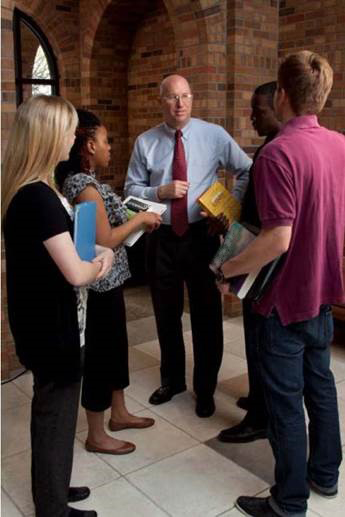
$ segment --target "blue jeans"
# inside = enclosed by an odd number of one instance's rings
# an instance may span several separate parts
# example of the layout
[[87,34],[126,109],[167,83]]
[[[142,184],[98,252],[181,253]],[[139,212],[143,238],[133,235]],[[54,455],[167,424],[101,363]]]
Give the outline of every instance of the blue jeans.
[[[275,484],[271,489],[271,504],[279,514],[300,517],[305,516],[309,494],[308,477],[320,486],[327,488],[337,486],[339,467],[342,457],[336,389],[333,375],[330,369],[330,345],[333,335],[333,321],[330,306],[322,306],[318,316],[310,320],[283,326],[275,312],[268,318],[261,317],[261,324],[258,328],[259,350],[260,364],[269,419],[269,436],[276,463],[275,470]],[[307,441],[305,419],[303,407],[303,397],[308,412],[309,420],[309,458],[307,461]]]

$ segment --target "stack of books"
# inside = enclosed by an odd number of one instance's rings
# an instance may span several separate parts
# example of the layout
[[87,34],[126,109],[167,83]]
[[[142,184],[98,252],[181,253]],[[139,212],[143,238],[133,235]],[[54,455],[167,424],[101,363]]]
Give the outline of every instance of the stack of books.
[[[208,189],[203,193],[198,200],[202,207],[210,216],[217,217],[224,214],[229,222],[229,227],[222,243],[210,265],[210,269],[216,274],[222,264],[231,258],[241,253],[255,238],[259,230],[255,233],[249,230],[243,225],[237,222],[240,217],[240,204],[220,182],[216,182]],[[245,298],[258,301],[271,281],[280,261],[281,257],[279,257],[258,270],[251,273],[230,278],[229,283],[231,289],[237,297],[241,299]]]

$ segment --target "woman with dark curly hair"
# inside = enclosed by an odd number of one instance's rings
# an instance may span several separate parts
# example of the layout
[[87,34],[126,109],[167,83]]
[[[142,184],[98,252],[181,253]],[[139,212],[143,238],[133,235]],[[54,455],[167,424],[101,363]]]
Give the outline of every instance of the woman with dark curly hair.
[[104,411],[111,406],[111,415],[108,426],[112,432],[128,428],[145,428],[154,425],[154,419],[135,416],[129,413],[125,405],[124,390],[129,384],[128,359],[128,346],[125,309],[122,286],[130,276],[127,257],[123,242],[132,232],[144,227],[146,231],[152,231],[160,225],[161,219],[156,213],[141,212],[128,221],[126,209],[120,199],[109,185],[100,183],[96,178],[95,171],[98,167],[107,167],[110,159],[110,148],[105,127],[93,113],[83,110],[77,110],[79,121],[76,133],[76,139],[67,162],[60,163],[56,171],[56,181],[71,204],[87,201],[95,201],[97,205],[96,228],[96,240],[98,244],[112,248],[115,254],[115,260],[111,271],[105,278],[91,285],[88,294],[85,341],[85,361],[82,394],[82,404],[86,411],[88,423],[88,434],[85,446],[87,451],[109,454],[126,454],[135,451],[135,444],[114,439],[106,433],[104,427]]

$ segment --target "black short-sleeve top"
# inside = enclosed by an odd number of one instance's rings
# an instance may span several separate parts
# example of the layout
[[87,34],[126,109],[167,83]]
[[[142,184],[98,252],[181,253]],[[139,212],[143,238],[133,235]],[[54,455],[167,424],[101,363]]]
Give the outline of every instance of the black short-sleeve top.
[[[63,187],[63,194],[73,206],[75,199],[87,186],[93,186],[101,196],[104,203],[110,226],[115,227],[124,223],[128,220],[126,210],[120,198],[112,189],[109,185],[98,182],[94,174],[76,173],[68,176],[65,181]],[[100,292],[104,292],[123,284],[130,276],[127,254],[124,246],[119,244],[114,250],[114,261],[111,269],[107,276],[90,285],[90,289]]]
[[44,246],[43,241],[65,232],[72,232],[72,222],[55,191],[43,182],[35,182],[21,188],[14,196],[9,206],[4,222],[4,230],[6,257],[8,306],[9,322],[20,361],[38,377],[46,380],[74,382],[79,380],[81,375],[80,352],[80,343],[78,326],[76,296],[73,287],[66,280]]

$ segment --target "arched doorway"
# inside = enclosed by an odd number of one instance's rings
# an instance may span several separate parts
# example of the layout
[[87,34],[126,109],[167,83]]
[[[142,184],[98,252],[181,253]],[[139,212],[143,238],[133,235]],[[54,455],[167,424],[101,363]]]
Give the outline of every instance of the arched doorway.
[[94,38],[90,64],[90,102],[87,106],[98,114],[108,129],[112,147],[112,162],[104,178],[121,192],[126,172],[128,161],[134,138],[141,132],[158,123],[161,117],[158,100],[158,87],[162,77],[176,71],[176,54],[174,32],[163,0],[145,0],[134,6],[131,1],[113,0],[105,9]]

